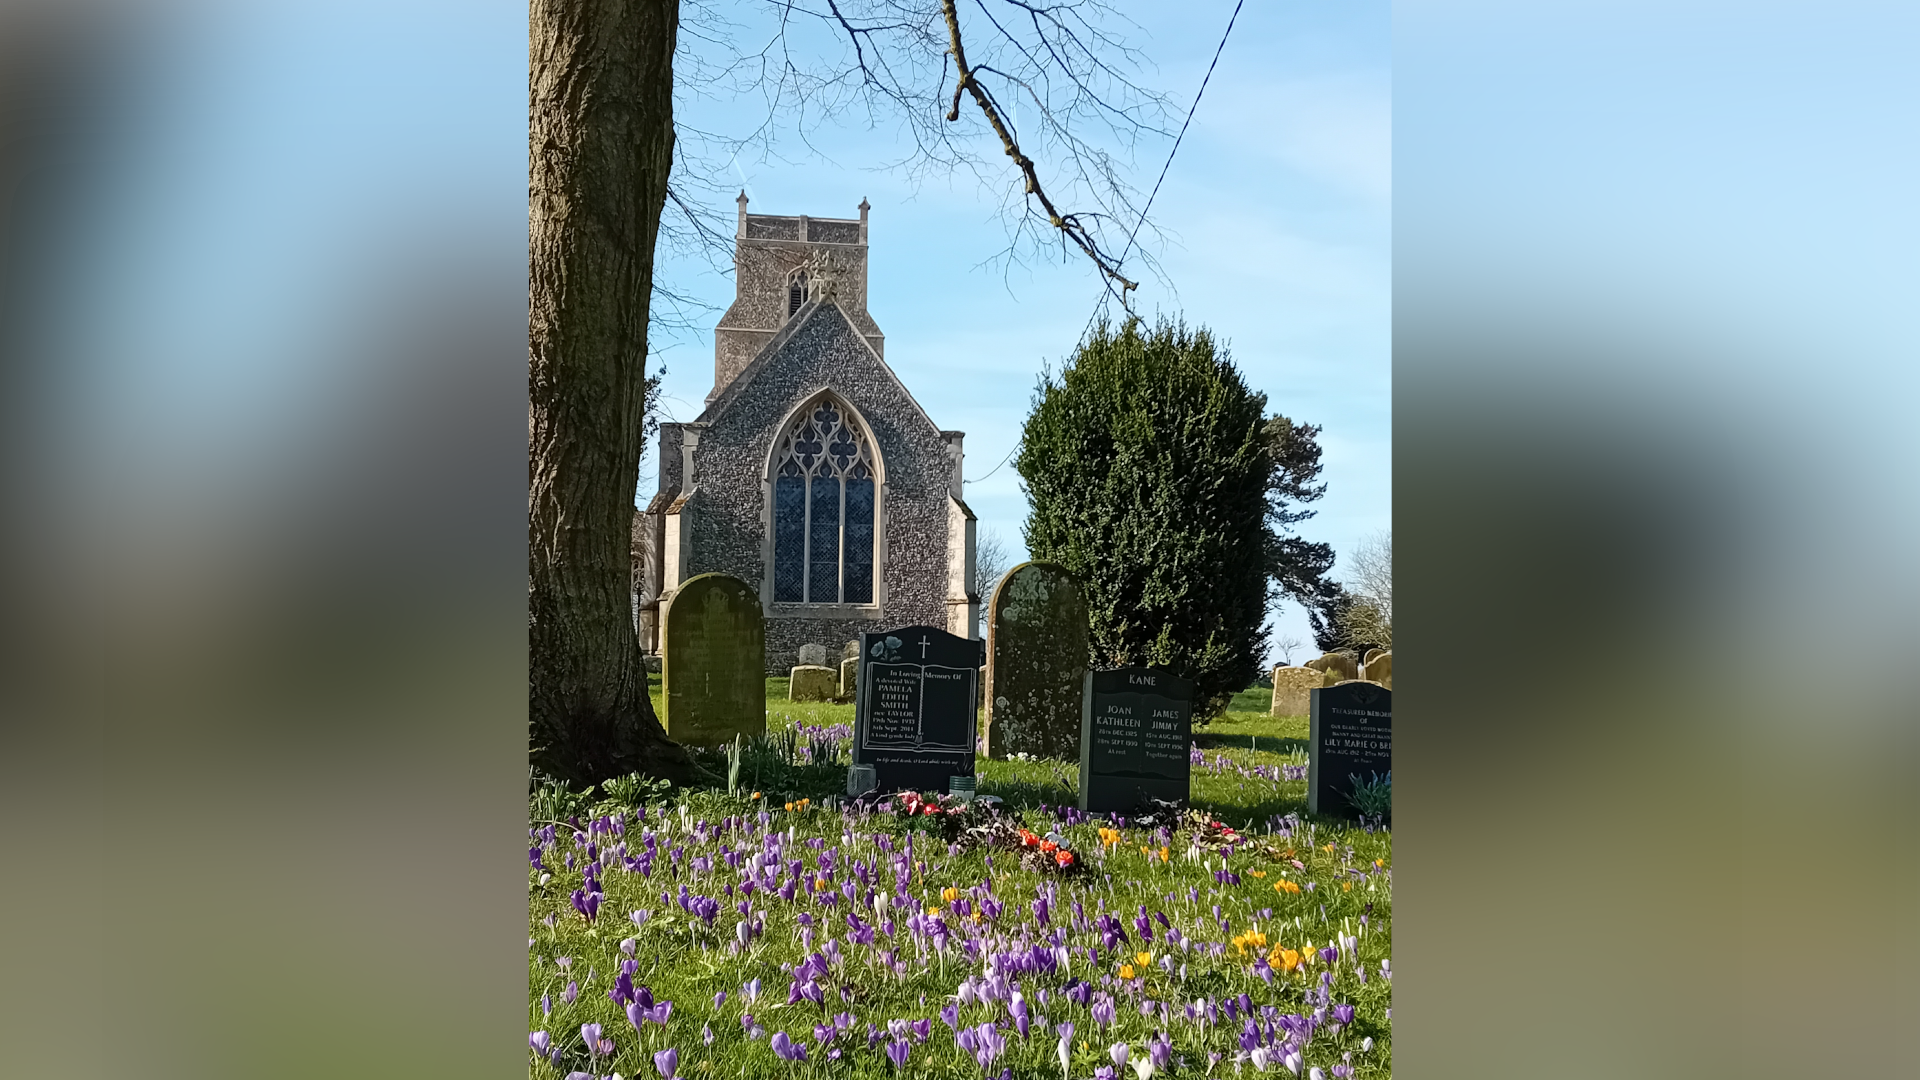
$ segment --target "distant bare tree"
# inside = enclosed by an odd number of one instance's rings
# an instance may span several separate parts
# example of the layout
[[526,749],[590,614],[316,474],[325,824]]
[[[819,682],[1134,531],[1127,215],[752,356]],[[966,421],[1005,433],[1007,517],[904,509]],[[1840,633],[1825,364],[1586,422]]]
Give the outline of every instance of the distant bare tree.
[[1374,646],[1390,650],[1392,646],[1392,543],[1390,531],[1382,531],[1366,538],[1351,553],[1345,581],[1346,592],[1353,600],[1340,614],[1340,627],[1345,643],[1352,647]]
[[1293,654],[1304,647],[1306,643],[1295,637],[1289,636],[1280,639],[1274,643],[1274,648],[1279,654],[1284,665],[1293,666]]
[[990,600],[993,590],[1011,567],[1010,556],[1003,541],[996,532],[990,531],[977,541],[975,557],[976,565],[976,581],[981,599],[979,619],[980,633],[984,638],[988,622]]

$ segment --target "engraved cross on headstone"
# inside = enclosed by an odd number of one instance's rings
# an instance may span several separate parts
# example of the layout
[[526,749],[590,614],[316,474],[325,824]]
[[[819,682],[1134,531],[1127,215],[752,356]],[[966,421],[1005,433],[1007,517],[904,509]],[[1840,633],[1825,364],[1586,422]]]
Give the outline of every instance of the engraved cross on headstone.
[[929,648],[929,639],[924,633],[920,642],[922,649],[922,660],[926,658],[927,649]]

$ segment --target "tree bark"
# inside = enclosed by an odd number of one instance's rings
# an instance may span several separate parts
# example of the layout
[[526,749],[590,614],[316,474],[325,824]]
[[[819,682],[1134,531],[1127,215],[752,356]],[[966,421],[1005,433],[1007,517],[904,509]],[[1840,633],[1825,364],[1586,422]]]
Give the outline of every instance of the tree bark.
[[668,739],[652,707],[631,613],[630,533],[645,417],[647,335],[654,251],[673,153],[672,94],[678,0],[530,0],[529,721],[531,763],[556,779],[586,784],[637,771],[685,783],[698,771],[684,749]]

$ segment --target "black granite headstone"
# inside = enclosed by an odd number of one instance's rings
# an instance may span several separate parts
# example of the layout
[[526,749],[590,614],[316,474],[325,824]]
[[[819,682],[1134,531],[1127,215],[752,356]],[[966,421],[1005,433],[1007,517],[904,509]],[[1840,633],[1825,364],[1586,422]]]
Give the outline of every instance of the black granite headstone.
[[1370,782],[1376,774],[1383,778],[1391,773],[1391,690],[1369,682],[1356,681],[1310,690],[1308,811],[1355,818],[1358,814],[1349,797],[1353,789],[1353,777]]
[[905,790],[947,794],[956,778],[974,777],[979,670],[985,656],[983,643],[928,626],[913,626],[902,629],[862,634],[852,771],[848,788],[865,787],[869,774],[874,789],[882,793]]
[[1134,812],[1150,798],[1180,802],[1189,799],[1191,726],[1193,683],[1167,671],[1147,667],[1088,672],[1083,680],[1079,808],[1084,812]]

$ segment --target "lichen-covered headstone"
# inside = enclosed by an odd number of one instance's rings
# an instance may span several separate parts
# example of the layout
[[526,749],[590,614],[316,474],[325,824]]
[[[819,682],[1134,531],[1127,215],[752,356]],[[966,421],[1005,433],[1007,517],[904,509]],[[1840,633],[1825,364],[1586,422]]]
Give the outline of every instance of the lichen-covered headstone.
[[808,643],[801,646],[798,653],[799,664],[805,666],[826,666],[826,647],[818,643]]
[[839,697],[850,699],[855,698],[857,686],[859,661],[858,657],[849,657],[842,660],[839,667]]
[[990,599],[987,677],[986,754],[993,759],[1016,753],[1070,760],[1080,758],[1081,699],[1088,654],[1088,611],[1080,585],[1066,569],[1053,563],[1029,562],[1012,569],[1001,581]]
[[1281,666],[1272,670],[1273,695],[1270,713],[1274,716],[1305,716],[1309,714],[1311,690],[1324,686],[1326,675],[1319,670],[1305,667]]
[[821,702],[830,701],[838,694],[838,673],[836,669],[820,665],[801,665],[790,669],[789,698],[795,702]]
[[752,736],[765,734],[764,618],[757,590],[740,580],[723,574],[703,574],[687,580],[673,595],[664,612],[663,683],[666,733],[675,741],[693,745],[717,745],[731,742],[737,734]]

